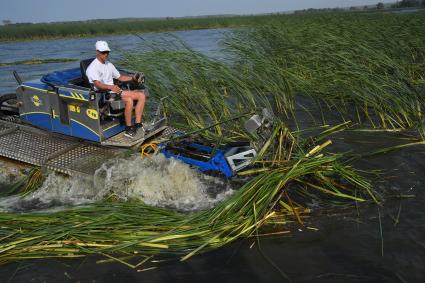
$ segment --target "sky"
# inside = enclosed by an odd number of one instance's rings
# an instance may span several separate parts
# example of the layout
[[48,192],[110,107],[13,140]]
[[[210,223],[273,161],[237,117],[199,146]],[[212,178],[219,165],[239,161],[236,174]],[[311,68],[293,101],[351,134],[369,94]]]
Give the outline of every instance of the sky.
[[206,15],[229,14],[253,14],[279,12],[290,11],[311,8],[325,8],[359,6],[375,4],[378,2],[388,3],[395,2],[395,0],[376,0],[372,1],[368,0],[152,0],[42,0],[0,0],[0,22],[3,20],[9,20],[14,23],[21,22],[34,22],[75,21],[93,19],[125,18],[130,17],[142,18],[147,17],[177,17]]

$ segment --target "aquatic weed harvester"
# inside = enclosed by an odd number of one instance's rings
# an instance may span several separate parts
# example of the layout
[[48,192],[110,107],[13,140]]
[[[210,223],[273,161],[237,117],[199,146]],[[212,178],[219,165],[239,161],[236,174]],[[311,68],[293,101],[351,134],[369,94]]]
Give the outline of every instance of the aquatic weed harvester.
[[[260,137],[250,143],[242,141],[224,144],[194,138],[195,131],[185,133],[168,127],[158,107],[151,122],[145,117],[147,132],[146,137],[157,130],[155,139],[160,139],[160,152],[166,156],[177,158],[206,172],[230,177],[235,175],[242,176],[244,182],[233,194],[213,208],[188,214],[179,212],[174,209],[155,207],[140,201],[103,201],[88,207],[77,207],[53,213],[18,213],[0,212],[0,222],[4,228],[0,230],[1,244],[0,264],[32,258],[73,258],[93,254],[105,256],[133,268],[141,268],[151,264],[154,256],[179,256],[181,260],[186,260],[197,254],[221,247],[243,237],[258,236],[258,229],[265,224],[285,224],[287,215],[302,223],[303,214],[309,211],[295,201],[290,187],[301,196],[318,194],[360,202],[370,198],[374,199],[370,184],[353,169],[338,162],[338,155],[320,152],[332,142],[318,140],[320,144],[299,143],[286,126],[267,110],[248,119],[244,125],[249,134]],[[105,161],[133,148],[146,140],[137,140],[134,146],[123,143],[111,144],[111,140],[122,135],[123,129],[119,106],[119,98],[110,101],[104,93],[95,92],[86,86],[79,85],[83,79],[81,69],[75,69],[46,75],[42,79],[23,83],[16,73],[18,84],[16,95],[3,96],[1,103],[3,116],[0,120],[0,155],[70,175],[83,173],[91,175]],[[54,74],[64,78],[60,83],[45,79]],[[344,127],[345,123],[326,130],[323,136]],[[115,135],[107,136],[111,131],[116,131]],[[254,168],[245,168],[252,163]]]
[[[161,110],[164,99],[160,99],[152,118],[144,116],[146,133],[143,137],[132,139],[124,135],[125,126],[123,122],[124,103],[118,95],[103,91],[95,91],[88,81],[85,71],[93,59],[80,61],[80,67],[46,74],[40,79],[23,82],[15,70],[14,75],[18,85],[16,93],[0,96],[0,156],[38,166],[69,175],[82,173],[91,175],[107,160],[117,156],[131,148],[136,148],[153,137],[161,139],[160,152],[168,158],[175,158],[198,168],[204,172],[218,173],[226,177],[230,177],[250,163],[256,152],[247,142],[223,145],[188,140],[186,135],[179,136],[179,131],[167,126],[167,119]],[[143,76],[139,83],[131,82],[122,83],[121,89],[143,89],[147,92]],[[247,130],[256,131],[262,124],[258,115],[247,121]],[[178,137],[169,142],[165,141],[174,135]]]

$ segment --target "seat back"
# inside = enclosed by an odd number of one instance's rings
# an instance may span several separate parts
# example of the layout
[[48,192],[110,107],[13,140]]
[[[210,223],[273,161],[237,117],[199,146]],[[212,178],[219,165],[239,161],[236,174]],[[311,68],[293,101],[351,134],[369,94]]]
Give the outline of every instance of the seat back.
[[91,59],[87,59],[80,61],[80,69],[83,82],[83,86],[89,88],[91,88],[91,86],[88,78],[86,74],[86,71],[88,67],[92,62],[95,58],[89,58]]

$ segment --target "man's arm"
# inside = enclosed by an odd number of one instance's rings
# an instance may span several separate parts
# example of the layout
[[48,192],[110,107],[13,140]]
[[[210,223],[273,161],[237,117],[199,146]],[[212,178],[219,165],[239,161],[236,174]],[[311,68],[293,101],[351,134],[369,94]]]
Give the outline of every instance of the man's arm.
[[122,82],[135,81],[136,81],[135,75],[131,75],[121,74],[111,62],[112,73],[113,77],[114,78]]
[[100,90],[104,90],[111,91],[115,93],[121,93],[121,89],[116,85],[111,85],[105,84],[97,80],[94,80],[93,82],[96,88]]
[[123,82],[132,81],[130,80],[135,80],[134,77],[135,76],[132,76],[120,74],[120,76],[118,78],[119,81]]

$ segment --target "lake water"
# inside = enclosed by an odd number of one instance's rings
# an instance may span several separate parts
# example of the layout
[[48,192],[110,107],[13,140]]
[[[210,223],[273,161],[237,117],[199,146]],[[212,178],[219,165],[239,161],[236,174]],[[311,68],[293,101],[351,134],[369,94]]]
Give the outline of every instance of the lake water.
[[[96,264],[97,256],[81,260],[37,260],[0,265],[0,282],[86,282],[295,282],[425,282],[425,195],[424,191],[425,177],[425,148],[418,146],[357,162],[356,167],[364,169],[380,169],[383,173],[378,177],[373,177],[374,184],[383,191],[390,189],[395,194],[408,194],[416,197],[405,199],[390,199],[380,206],[370,205],[334,211],[319,210],[313,213],[303,226],[296,224],[288,226],[291,232],[283,236],[263,237],[251,248],[256,239],[245,239],[224,248],[192,258],[187,262],[169,261],[160,265],[160,269],[146,272],[137,272],[119,264]],[[31,59],[74,58],[79,60],[93,55],[94,42],[100,38],[109,41],[113,49],[132,49],[144,44],[142,40],[134,36],[109,36],[111,37],[4,43],[0,43],[0,62],[11,62]],[[348,151],[363,152],[405,142],[404,136],[398,134],[380,133],[344,132],[333,139],[332,152]],[[36,65],[20,65],[0,67],[0,93],[13,92],[16,84],[10,71],[16,69],[25,80],[37,78],[50,71],[78,66],[78,61],[68,63],[60,63]],[[199,30],[173,33],[195,49],[215,58],[220,58],[219,40],[230,30]],[[149,41],[164,35],[151,33],[142,36]],[[399,222],[395,221],[399,213]]]
[[231,30],[227,29],[210,29],[208,30],[180,31],[167,34],[163,33],[148,33],[141,35],[143,39],[133,35],[111,36],[106,36],[90,38],[47,40],[22,42],[0,43],[0,63],[8,63],[34,59],[75,59],[75,62],[42,64],[32,65],[20,64],[16,65],[0,66],[0,95],[6,93],[13,93],[17,84],[12,74],[13,70],[17,71],[24,81],[40,78],[45,74],[53,71],[70,68],[79,67],[79,61],[85,59],[95,57],[94,43],[98,40],[107,40],[112,50],[110,60],[112,63],[119,58],[120,50],[144,49],[145,45],[165,37],[174,36],[182,40],[195,50],[203,53],[213,58],[219,58],[223,55],[219,52],[219,41]]

